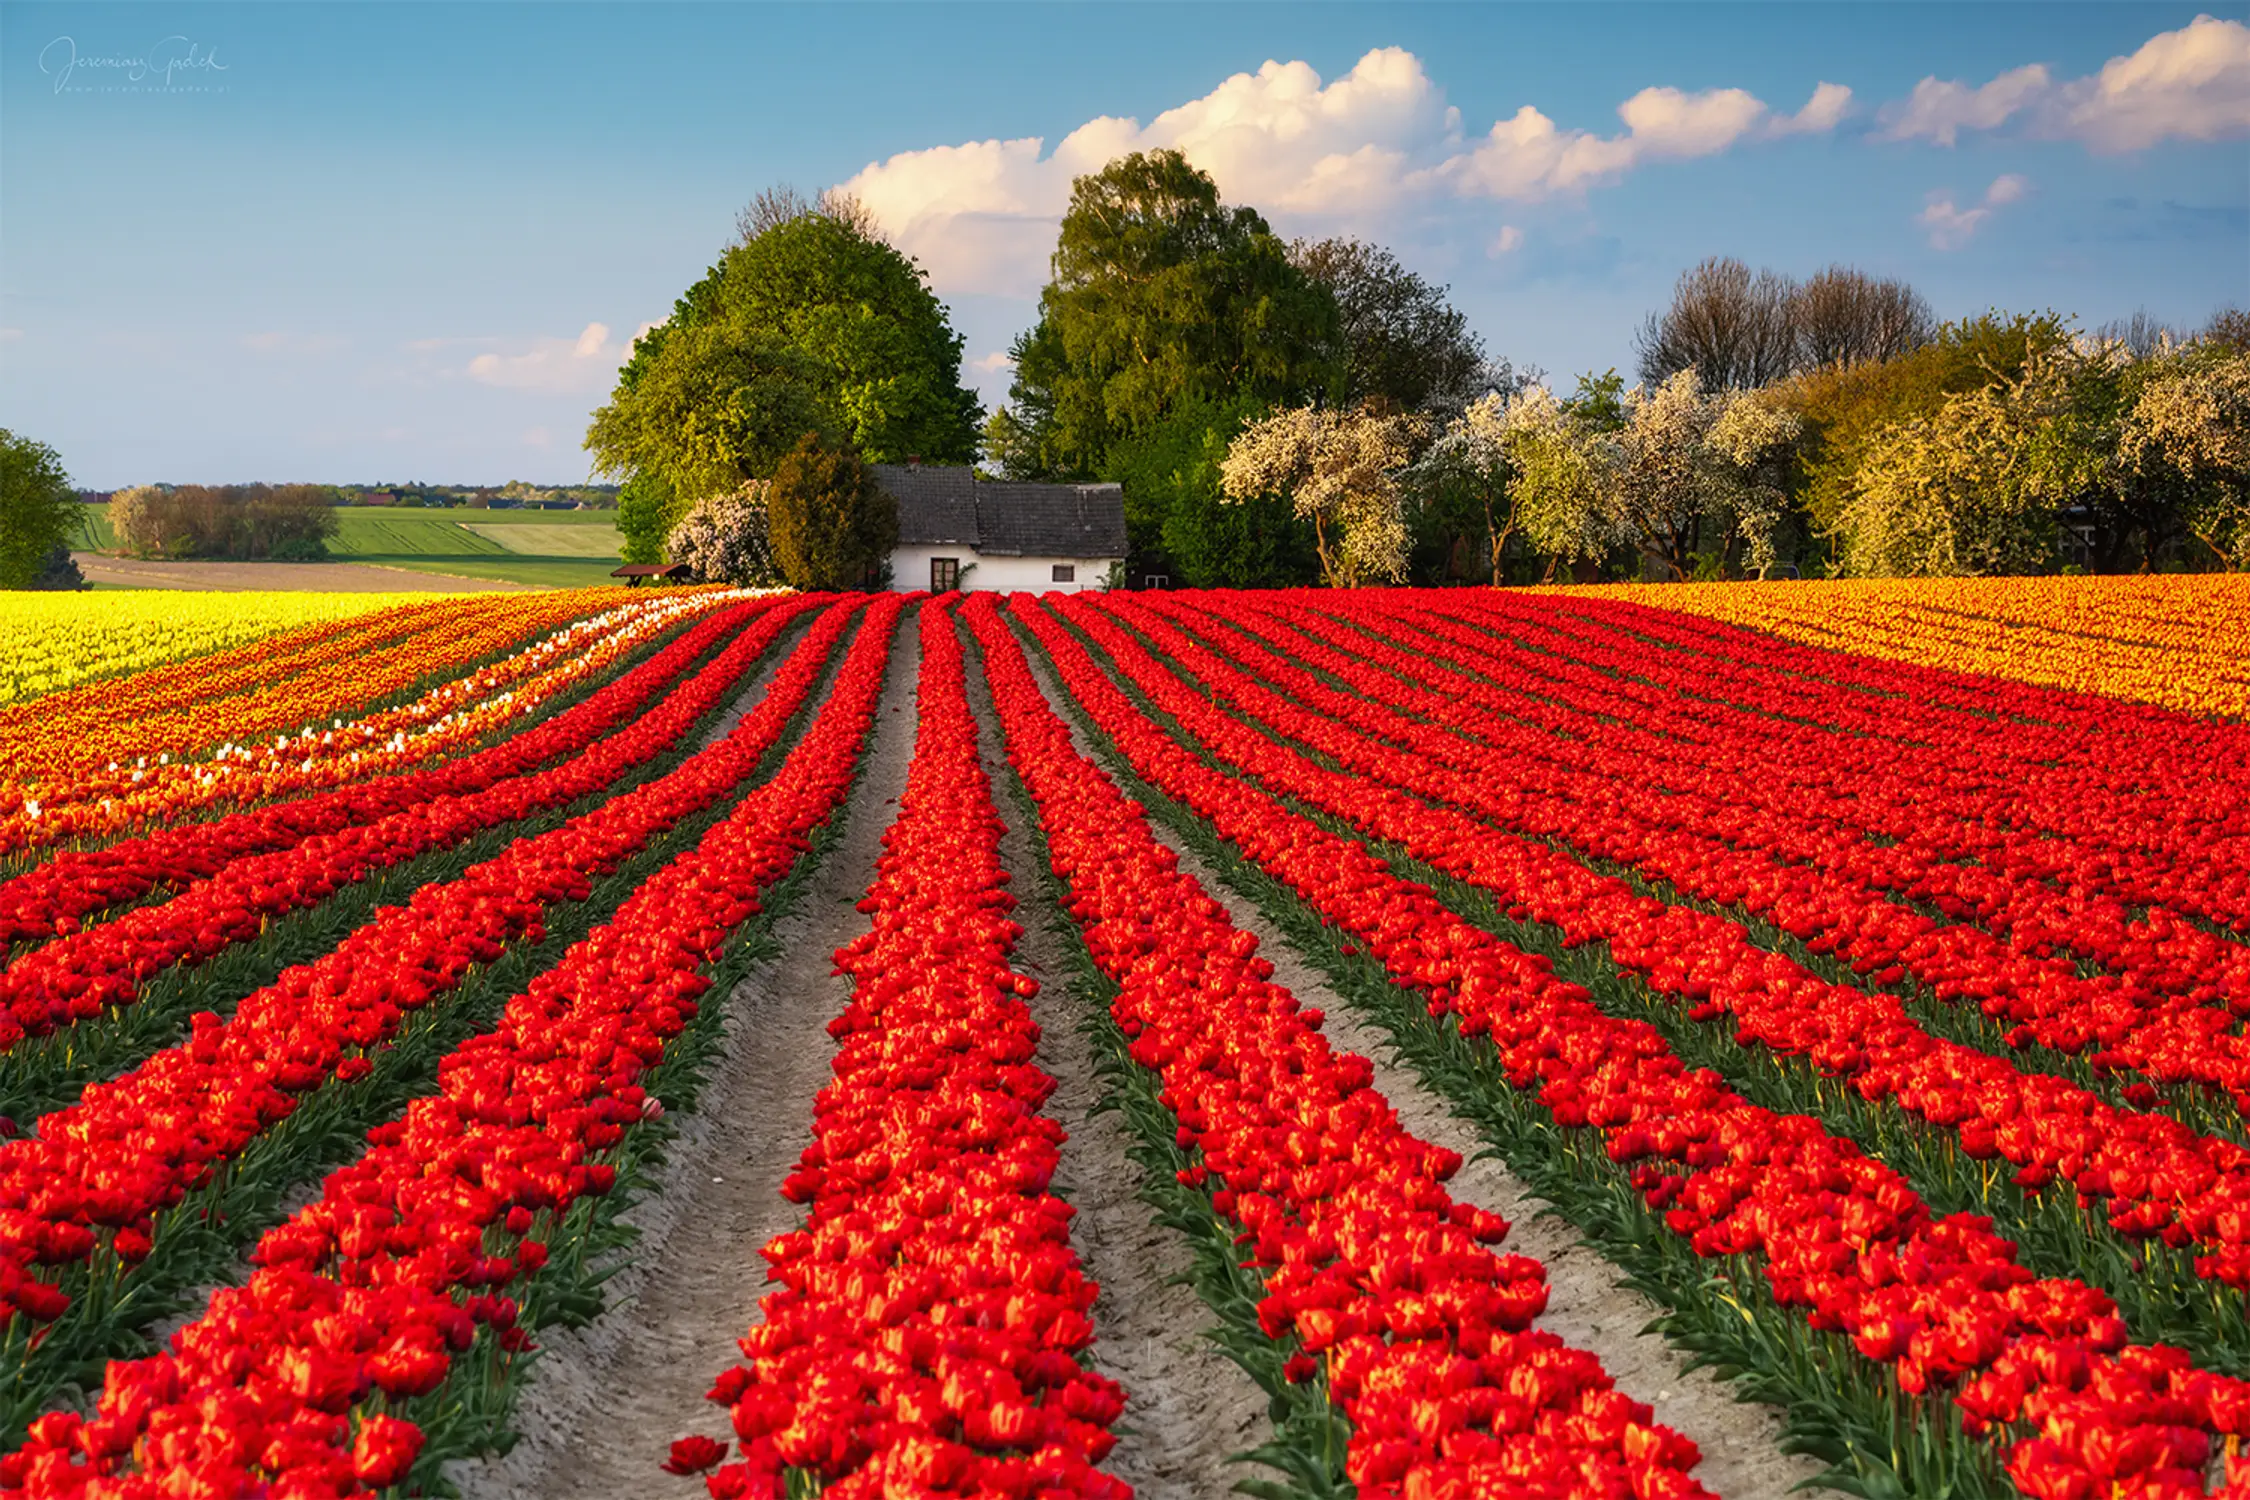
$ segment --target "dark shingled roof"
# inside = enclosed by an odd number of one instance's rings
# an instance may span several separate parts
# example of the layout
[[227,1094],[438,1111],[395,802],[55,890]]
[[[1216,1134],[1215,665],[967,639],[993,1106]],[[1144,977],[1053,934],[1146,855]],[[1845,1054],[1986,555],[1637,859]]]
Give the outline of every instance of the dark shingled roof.
[[996,482],[976,485],[976,506],[980,530],[978,552],[995,556],[1122,557],[1127,552],[1121,487],[1115,483],[1086,485]]
[[979,536],[973,470],[965,466],[872,465],[878,484],[896,500],[899,514],[899,543],[907,545],[976,545]]
[[1114,558],[1126,555],[1126,538],[1121,487],[1116,484],[1068,484],[974,481],[972,469],[959,466],[874,465],[877,480],[898,502],[901,545],[967,545],[986,555],[1080,558]]

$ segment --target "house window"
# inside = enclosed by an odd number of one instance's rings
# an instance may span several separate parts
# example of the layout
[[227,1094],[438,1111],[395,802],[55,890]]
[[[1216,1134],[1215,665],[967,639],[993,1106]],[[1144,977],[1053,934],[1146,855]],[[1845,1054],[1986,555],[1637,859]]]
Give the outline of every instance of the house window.
[[932,593],[945,593],[958,588],[959,560],[955,558],[931,558],[930,589]]
[[1164,589],[1169,587],[1169,575],[1154,574],[1148,574],[1143,577],[1141,586],[1145,589]]
[[1071,583],[1075,581],[1075,567],[1071,564],[1058,564],[1052,566],[1052,581],[1056,583]]

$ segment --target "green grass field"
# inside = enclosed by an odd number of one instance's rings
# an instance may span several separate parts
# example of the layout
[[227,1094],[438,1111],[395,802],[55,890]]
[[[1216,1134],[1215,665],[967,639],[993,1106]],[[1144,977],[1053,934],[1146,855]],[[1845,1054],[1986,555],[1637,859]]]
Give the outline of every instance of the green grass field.
[[[567,588],[609,583],[623,541],[614,527],[614,512],[433,510],[348,507],[337,512],[341,530],[329,549],[336,560],[393,567],[431,574],[501,579],[543,587]],[[116,546],[105,506],[85,506],[89,537],[95,551],[111,551]]]

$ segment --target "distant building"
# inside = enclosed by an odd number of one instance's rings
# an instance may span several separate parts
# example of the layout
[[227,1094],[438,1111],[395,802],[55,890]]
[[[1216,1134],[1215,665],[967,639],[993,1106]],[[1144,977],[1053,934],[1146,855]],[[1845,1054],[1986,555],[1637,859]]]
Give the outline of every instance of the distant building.
[[1075,591],[1101,588],[1127,554],[1122,492],[1120,485],[978,481],[968,466],[873,465],[879,485],[898,503],[899,541],[891,556],[892,587],[897,590]]
[[359,504],[371,506],[391,506],[398,502],[394,492],[386,491],[363,491],[359,497]]

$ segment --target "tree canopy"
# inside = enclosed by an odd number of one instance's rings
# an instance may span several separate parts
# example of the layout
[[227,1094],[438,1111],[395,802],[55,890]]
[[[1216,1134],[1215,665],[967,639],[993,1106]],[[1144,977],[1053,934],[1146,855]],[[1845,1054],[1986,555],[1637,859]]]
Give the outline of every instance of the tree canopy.
[[1438,404],[1457,410],[1509,381],[1506,369],[1495,369],[1480,338],[1469,329],[1465,315],[1447,301],[1447,290],[1406,269],[1389,249],[1360,240],[1340,237],[1292,244],[1291,262],[1334,297],[1338,309],[1347,402],[1373,402],[1396,411],[1421,411]]
[[987,451],[1012,478],[1098,476],[1115,444],[1152,426],[1183,401],[1244,399],[1268,406],[1339,394],[1343,377],[1335,299],[1290,261],[1286,247],[1254,209],[1222,205],[1214,182],[1174,150],[1130,154],[1075,182],[1035,325],[1017,340],[1009,407],[987,427]]
[[870,467],[850,450],[829,445],[816,434],[808,434],[780,461],[766,496],[765,515],[772,556],[789,584],[800,589],[848,590],[866,586],[882,570],[899,537],[896,500],[879,486]]
[[745,214],[746,241],[734,246],[678,300],[671,318],[639,339],[608,403],[594,413],[585,442],[601,472],[654,482],[638,495],[663,501],[620,510],[629,547],[650,551],[696,500],[772,475],[785,455],[809,431],[831,444],[849,444],[873,463],[919,457],[961,463],[975,456],[979,406],[960,380],[961,343],[917,264],[870,234],[847,202]]
[[23,589],[41,586],[58,548],[63,549],[63,564],[68,565],[68,543],[79,532],[81,516],[76,494],[55,450],[42,442],[0,428],[0,588]]

